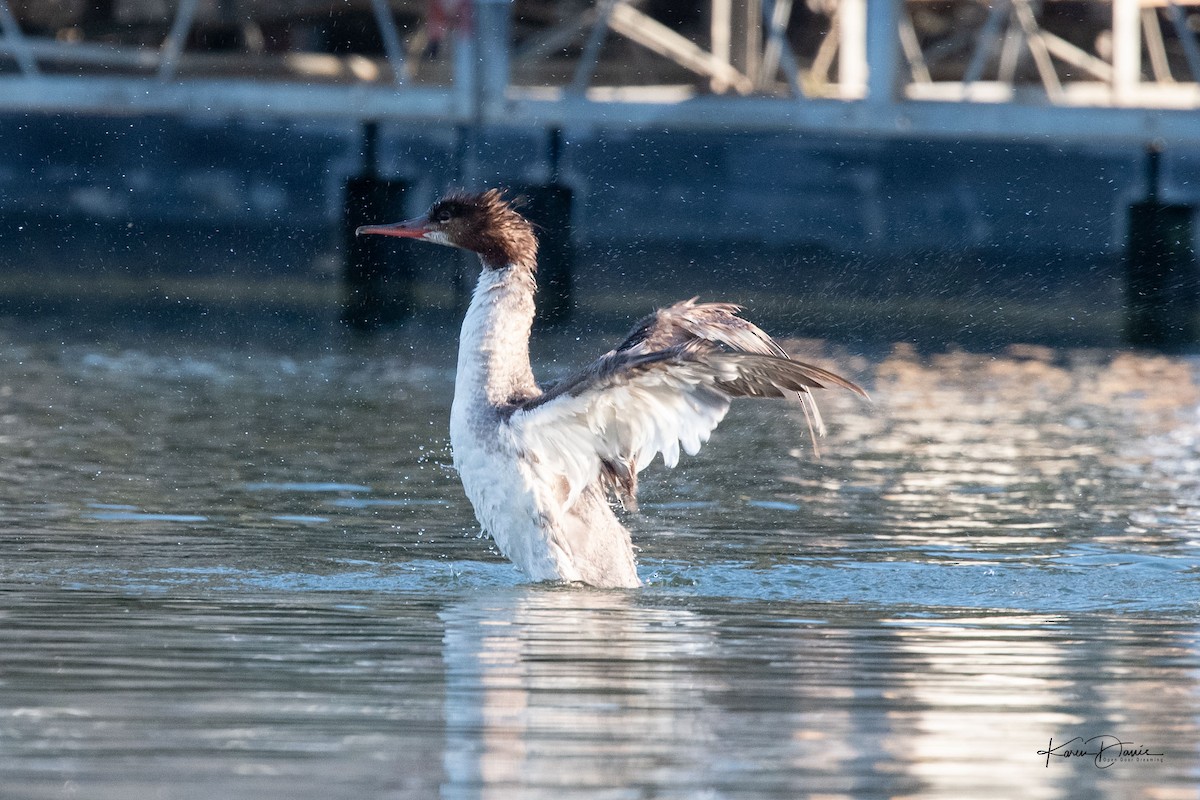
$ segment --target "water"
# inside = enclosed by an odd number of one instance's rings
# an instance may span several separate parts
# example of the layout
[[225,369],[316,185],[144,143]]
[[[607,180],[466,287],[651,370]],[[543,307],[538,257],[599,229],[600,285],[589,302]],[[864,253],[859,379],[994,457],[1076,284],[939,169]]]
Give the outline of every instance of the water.
[[[824,342],[796,342],[797,352],[844,370],[870,388],[874,404],[835,394],[821,398],[832,429],[815,461],[797,408],[781,403],[739,404],[699,457],[644,475],[642,514],[632,520],[647,588],[625,592],[526,584],[477,532],[450,466],[446,434],[454,355],[444,332],[404,331],[367,344],[287,329],[256,344],[152,332],[44,338],[23,322],[0,328],[0,797],[4,798],[1130,798],[1193,798],[1200,774],[1200,454],[1200,385],[1195,357],[1017,347],[999,354],[917,353],[903,346],[863,354]],[[603,346],[552,335],[537,353],[543,375]],[[1043,754],[1079,736],[1100,757]]]

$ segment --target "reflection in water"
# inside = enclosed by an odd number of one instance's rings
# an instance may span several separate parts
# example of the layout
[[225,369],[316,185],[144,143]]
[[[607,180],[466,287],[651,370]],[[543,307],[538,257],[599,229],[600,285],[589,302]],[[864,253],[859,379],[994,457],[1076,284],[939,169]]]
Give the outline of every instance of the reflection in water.
[[552,797],[565,790],[612,790],[620,786],[631,788],[647,781],[646,766],[657,764],[666,771],[679,745],[711,741],[702,696],[714,686],[690,666],[701,665],[711,643],[709,627],[687,610],[638,605],[631,594],[585,590],[560,590],[532,587],[504,600],[475,598],[448,606],[441,615],[445,623],[446,703],[447,743],[445,759],[447,782],[442,795],[449,798]]
[[849,413],[844,398],[830,397],[836,424],[821,468],[806,467],[807,453],[795,451],[802,473],[783,478],[799,488],[794,501],[831,516],[868,521],[882,538],[892,542],[1028,556],[1031,551],[1052,554],[1068,542],[1107,543],[1149,541],[1170,551],[1188,542],[1200,526],[1200,455],[1193,445],[1200,436],[1200,386],[1190,360],[1143,354],[1057,351],[1038,347],[1014,347],[1003,357],[957,352],[921,359],[909,348],[899,347],[876,367],[872,413]]
[[[923,797],[980,797],[980,762],[988,764],[988,795],[998,797],[1126,797],[1182,798],[1194,795],[1195,756],[1200,734],[1193,706],[1198,691],[1196,670],[1169,655],[1196,651],[1196,632],[1173,622],[1131,624],[1123,619],[1013,617],[958,620],[954,623],[896,620],[901,651],[923,661],[922,674],[908,677],[904,690],[913,706],[908,718],[914,734],[904,737],[914,773],[930,788]],[[1159,755],[1114,761],[1099,769],[1095,757],[1031,759],[1029,754],[1071,741],[1105,737]],[[1170,696],[1184,701],[1183,707],[1163,703]],[[1145,793],[1145,781],[1155,788]],[[1098,746],[1079,744],[1094,751]]]
[[[911,796],[942,798],[1132,797],[1149,779],[1160,798],[1188,797],[1200,734],[1196,720],[1195,633],[1172,625],[1125,625],[1119,620],[1010,615],[872,619],[853,609],[808,607],[808,618],[788,618],[756,603],[729,610],[723,618],[623,595],[530,588],[501,598],[463,600],[444,609],[446,689],[445,798],[515,798],[615,796],[822,797]],[[1122,771],[1101,773],[1087,758],[1048,767],[1037,752],[1051,741],[1107,735],[1169,755],[1143,762],[1117,762]],[[1139,670],[1129,657],[1164,659],[1151,675]],[[1161,705],[1162,692],[1183,703],[1172,711]]]
[[[831,353],[873,390],[872,406],[832,394],[822,398],[832,428],[819,460],[812,457],[801,418],[777,403],[738,405],[702,454],[677,470],[646,473],[643,517],[633,519],[648,588],[630,593],[526,585],[477,533],[449,463],[444,436],[454,354],[438,340],[415,347],[409,336],[330,351],[329,345],[225,348],[188,342],[62,345],[0,331],[0,796],[320,798],[535,797],[778,798],[1191,798],[1200,769],[1200,648],[1194,618],[1200,607],[1200,391],[1193,358],[1019,347],[999,355],[919,355],[904,347],[877,359]],[[1105,734],[1165,750],[1163,761],[1097,769],[1083,758],[1047,764],[1036,752],[1054,741]],[[802,343],[803,356],[821,362],[823,344]]]

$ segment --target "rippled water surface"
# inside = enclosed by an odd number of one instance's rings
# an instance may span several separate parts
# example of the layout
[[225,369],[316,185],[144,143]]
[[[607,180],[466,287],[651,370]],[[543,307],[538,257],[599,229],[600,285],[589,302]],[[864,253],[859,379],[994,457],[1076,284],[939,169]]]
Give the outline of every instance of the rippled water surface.
[[[830,432],[816,461],[797,408],[782,402],[737,405],[704,451],[670,472],[657,465],[644,475],[642,515],[632,518],[646,589],[620,592],[524,583],[478,534],[450,466],[446,429],[454,372],[449,332],[405,330],[365,344],[322,333],[284,331],[256,344],[174,334],[44,337],[15,322],[0,327],[0,796],[6,798],[894,798],[1193,798],[1200,778],[1200,454],[1200,386],[1194,357],[1016,347],[997,354],[919,353],[903,346],[871,352],[820,342],[794,342],[793,350],[864,382],[875,401],[823,396]],[[555,334],[537,352],[546,376],[608,347]]]

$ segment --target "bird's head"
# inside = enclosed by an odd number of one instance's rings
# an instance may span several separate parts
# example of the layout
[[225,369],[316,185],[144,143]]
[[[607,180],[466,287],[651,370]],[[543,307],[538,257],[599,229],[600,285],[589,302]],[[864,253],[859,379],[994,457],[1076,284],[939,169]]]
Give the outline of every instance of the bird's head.
[[536,263],[537,241],[532,226],[498,190],[492,189],[482,193],[454,192],[435,202],[424,215],[398,223],[361,226],[356,231],[356,235],[379,235],[415,239],[470,250],[479,255],[485,267],[495,269],[518,265],[533,269]]

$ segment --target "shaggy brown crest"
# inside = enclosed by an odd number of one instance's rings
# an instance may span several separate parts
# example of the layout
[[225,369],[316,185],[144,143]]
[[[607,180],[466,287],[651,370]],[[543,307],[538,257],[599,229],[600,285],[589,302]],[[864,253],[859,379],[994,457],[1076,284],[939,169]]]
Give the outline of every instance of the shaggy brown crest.
[[537,241],[532,225],[516,211],[499,190],[491,189],[483,193],[453,192],[434,204],[427,213],[431,230],[442,231],[453,245],[478,253],[486,267],[495,268],[517,265],[532,270],[536,269]]

